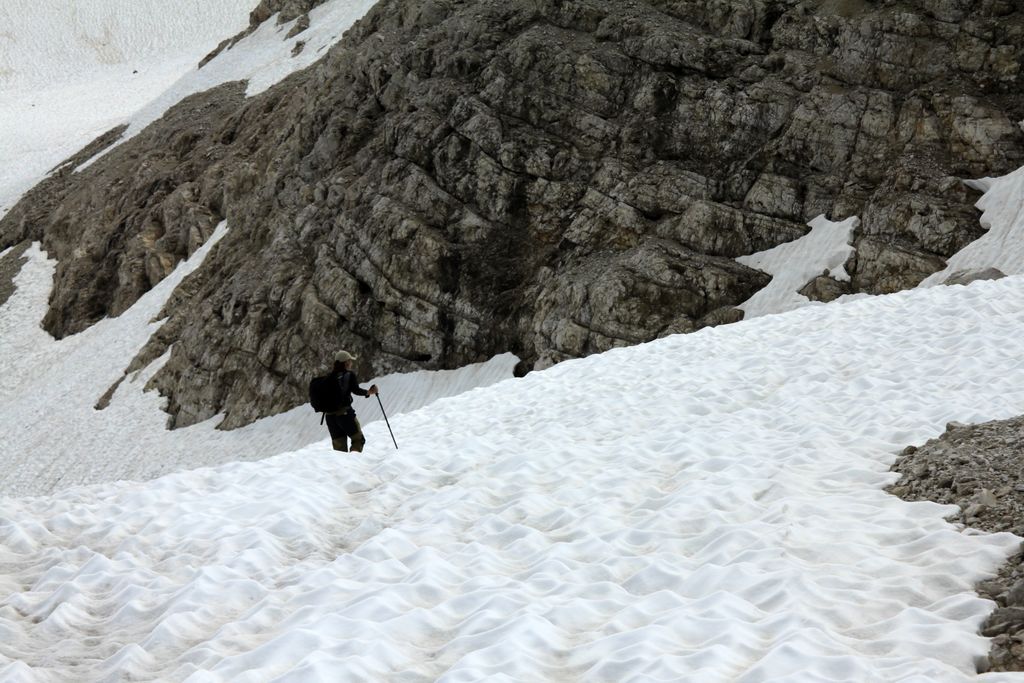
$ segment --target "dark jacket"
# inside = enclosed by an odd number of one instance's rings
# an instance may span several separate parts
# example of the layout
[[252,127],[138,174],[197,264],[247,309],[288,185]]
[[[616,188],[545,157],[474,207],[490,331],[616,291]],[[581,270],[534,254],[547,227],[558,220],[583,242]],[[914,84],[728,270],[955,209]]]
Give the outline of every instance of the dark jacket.
[[367,391],[359,386],[359,381],[357,376],[354,371],[344,371],[337,374],[337,381],[342,393],[342,403],[346,408],[352,404],[352,394],[359,395],[365,397],[369,395]]

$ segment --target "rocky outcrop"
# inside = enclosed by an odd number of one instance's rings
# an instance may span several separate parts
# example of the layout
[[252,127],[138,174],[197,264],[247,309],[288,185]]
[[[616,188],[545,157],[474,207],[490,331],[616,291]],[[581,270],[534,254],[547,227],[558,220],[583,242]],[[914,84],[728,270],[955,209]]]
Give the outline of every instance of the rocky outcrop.
[[976,281],[991,280],[996,280],[1007,276],[996,268],[985,268],[979,270],[957,271],[953,273],[942,282],[946,285],[966,285]]
[[852,293],[852,289],[848,281],[838,280],[831,276],[827,271],[813,279],[798,292],[812,301],[825,302],[833,301],[844,295]]
[[[246,29],[231,37],[224,40],[212,51],[201,60],[198,65],[200,69],[217,56],[254,32],[262,24],[271,18],[276,16],[276,23],[281,24],[296,20],[295,24],[287,35],[288,39],[297,35],[310,26],[309,12],[327,0],[261,0],[249,16],[249,24]],[[296,55],[301,51],[300,42],[292,56]]]
[[[965,525],[990,532],[1008,531],[1024,537],[1024,462],[1021,457],[1024,446],[1024,417],[969,426],[951,423],[941,437],[929,441],[919,448],[910,445],[893,468],[903,476],[889,491],[907,500],[925,500],[958,505],[961,511],[955,520]],[[1018,552],[1004,565],[995,579],[982,582],[978,587],[979,594],[996,602],[997,608],[982,627],[982,634],[993,639],[987,668],[996,671],[1024,671],[1024,553]]]
[[26,242],[7,251],[0,258],[0,306],[3,306],[15,291],[14,278],[28,260],[23,255],[30,245]]
[[[61,337],[124,310],[227,219],[232,230],[165,312],[170,319],[136,363],[172,348],[170,360],[154,379],[180,426],[226,411],[225,428],[301,403],[306,379],[338,345],[373,358],[376,372],[452,367],[511,350],[530,367],[740,318],[736,307],[770,279],[733,259],[802,236],[811,217],[861,215],[856,254],[847,265],[850,292],[889,292],[915,285],[982,232],[973,205],[978,195],[960,179],[1004,173],[1024,164],[1024,99],[1020,73],[1024,12],[1002,0],[922,0],[901,2],[517,0],[383,0],[315,65],[254,98],[243,98],[243,84],[230,84],[184,101],[163,119],[79,173],[58,173],[28,195],[0,223],[0,247],[37,238],[60,260],[46,328]],[[280,9],[301,17],[315,2],[261,2],[253,21]]]

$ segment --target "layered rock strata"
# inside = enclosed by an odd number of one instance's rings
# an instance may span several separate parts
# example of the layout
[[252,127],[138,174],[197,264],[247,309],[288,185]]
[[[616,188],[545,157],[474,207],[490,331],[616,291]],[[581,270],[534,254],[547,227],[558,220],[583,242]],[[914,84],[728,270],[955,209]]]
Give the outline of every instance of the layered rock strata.
[[[740,318],[736,307],[771,279],[733,259],[800,237],[813,216],[861,216],[847,283],[808,282],[808,296],[825,299],[847,292],[883,293],[909,287],[944,266],[945,259],[980,235],[974,193],[961,179],[1004,173],[1024,164],[1024,100],[1020,69],[1024,40],[1024,10],[1004,0],[835,1],[383,0],[314,66],[249,99],[240,82],[192,97],[81,172],[70,171],[117,135],[115,131],[31,192],[0,222],[0,247],[38,239],[59,263],[46,329],[62,337],[124,310],[205,240],[224,218],[232,231],[167,308],[168,323],[138,360],[140,364],[172,347],[170,360],[152,381],[170,400],[174,424],[187,425],[225,411],[227,429],[303,402],[306,380],[339,345],[374,359],[374,372],[450,368],[510,350],[524,359],[524,369]],[[252,14],[255,23],[282,9],[308,21],[316,0],[267,0]]]

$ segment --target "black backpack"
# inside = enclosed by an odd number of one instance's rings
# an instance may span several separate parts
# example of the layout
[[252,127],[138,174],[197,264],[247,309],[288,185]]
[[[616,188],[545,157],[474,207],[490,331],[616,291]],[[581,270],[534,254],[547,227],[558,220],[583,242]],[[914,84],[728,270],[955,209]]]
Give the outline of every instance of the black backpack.
[[315,411],[326,413],[335,412],[350,404],[351,396],[342,390],[337,373],[324,376],[317,377],[310,381],[309,388],[310,403]]

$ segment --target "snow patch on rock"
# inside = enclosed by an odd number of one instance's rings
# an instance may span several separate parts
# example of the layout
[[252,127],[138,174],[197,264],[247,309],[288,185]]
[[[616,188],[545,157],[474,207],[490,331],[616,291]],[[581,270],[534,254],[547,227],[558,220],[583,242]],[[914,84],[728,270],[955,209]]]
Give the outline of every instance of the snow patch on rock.
[[982,212],[981,225],[988,230],[983,236],[969,244],[949,259],[946,268],[926,278],[920,286],[931,286],[940,284],[956,273],[978,271],[993,268],[1007,275],[1024,273],[1024,167],[1007,175],[997,178],[986,178],[974,181],[971,186],[985,192],[976,205]]
[[811,231],[801,238],[761,252],[737,258],[738,263],[772,274],[773,278],[770,283],[745,302],[737,307],[744,311],[746,319],[777,313],[781,313],[813,303],[799,292],[809,281],[827,271],[830,276],[840,281],[848,281],[850,277],[845,270],[845,263],[855,250],[849,243],[860,220],[854,216],[840,222],[830,221],[822,215],[810,221]]
[[[345,31],[375,5],[377,0],[332,0],[309,11],[309,27],[294,36],[289,36],[298,19],[278,25],[276,14],[265,21],[252,33],[219,54],[202,67],[189,72],[132,116],[127,129],[116,143],[80,165],[77,170],[86,168],[118,145],[132,138],[152,123],[158,120],[173,106],[187,97],[233,81],[248,81],[246,94],[251,97],[264,91],[293,73],[309,66],[324,56],[326,50],[341,39]],[[295,49],[300,41],[303,45],[301,50]]]

